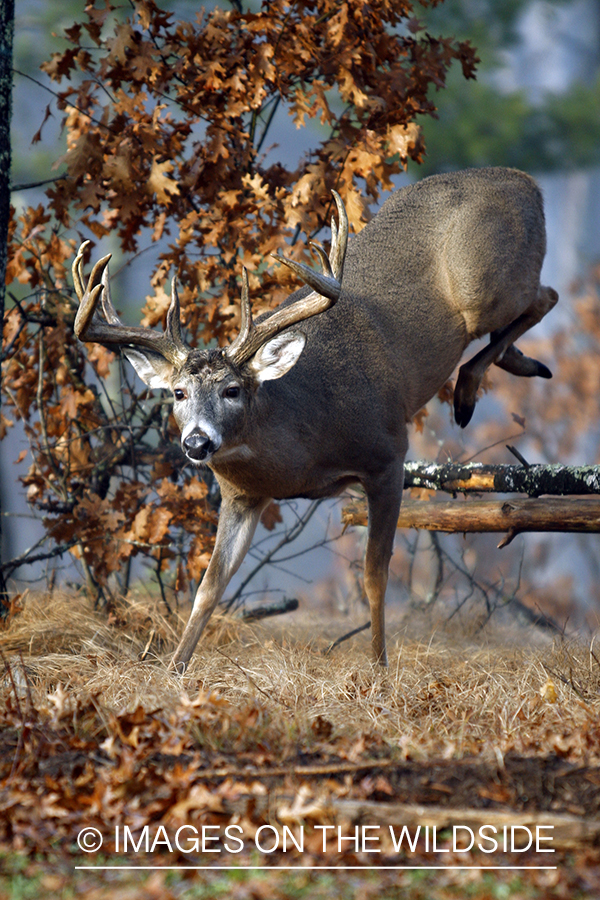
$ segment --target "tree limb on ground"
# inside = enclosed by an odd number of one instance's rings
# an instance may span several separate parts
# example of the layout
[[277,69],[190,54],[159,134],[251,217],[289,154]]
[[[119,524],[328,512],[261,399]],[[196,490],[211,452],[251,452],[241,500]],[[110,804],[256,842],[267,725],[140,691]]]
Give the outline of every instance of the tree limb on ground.
[[241,616],[244,621],[252,621],[283,614],[294,611],[298,608],[300,602],[295,598],[283,598],[281,600],[268,604],[247,609],[242,611]]
[[600,466],[567,466],[558,464],[548,465],[487,465],[479,463],[459,464],[455,463],[433,464],[417,461],[405,463],[405,488],[423,488],[433,490],[441,490],[452,493],[467,492],[525,493],[533,498],[544,494],[557,495],[575,495],[600,494]]
[[[546,498],[514,498],[502,500],[406,501],[402,503],[398,521],[398,528],[426,529],[430,531],[453,533],[482,532],[507,532],[506,536],[499,546],[505,546],[519,533],[525,531],[548,532],[600,532],[600,498]],[[366,525],[368,520],[366,502],[359,500],[345,506],[342,511],[342,521],[344,525]]]
[[574,848],[585,843],[595,843],[600,837],[600,820],[583,818],[566,814],[534,811],[529,812],[439,807],[422,804],[382,803],[372,801],[328,798],[324,805],[329,821],[335,820],[355,822],[360,821],[374,825],[403,827],[413,830],[418,826],[434,828],[440,831],[457,826],[469,827],[475,833],[485,825],[493,825],[499,833],[504,828],[526,828],[533,832],[537,826],[553,829],[545,832],[546,836],[552,835],[552,840],[543,846],[556,850]]
[[[600,531],[600,498],[582,498],[581,495],[600,494],[600,466],[528,465],[487,465],[479,463],[459,464],[455,463],[437,464],[418,461],[405,464],[405,487],[467,494],[471,492],[524,493],[529,495],[527,499],[515,498],[503,500],[403,501],[397,527],[452,533],[483,532],[505,532],[506,536],[498,546],[506,546],[519,532],[587,532],[596,533]],[[342,511],[342,523],[346,525],[367,525],[367,511],[365,500],[358,500],[346,505]]]

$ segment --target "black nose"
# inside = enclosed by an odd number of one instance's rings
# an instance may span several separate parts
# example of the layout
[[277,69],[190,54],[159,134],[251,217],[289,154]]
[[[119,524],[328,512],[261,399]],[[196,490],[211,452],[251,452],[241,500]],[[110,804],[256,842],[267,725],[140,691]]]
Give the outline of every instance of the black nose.
[[215,446],[213,442],[205,433],[198,429],[195,429],[187,435],[183,441],[183,448],[187,456],[192,459],[199,461],[204,459],[215,451]]

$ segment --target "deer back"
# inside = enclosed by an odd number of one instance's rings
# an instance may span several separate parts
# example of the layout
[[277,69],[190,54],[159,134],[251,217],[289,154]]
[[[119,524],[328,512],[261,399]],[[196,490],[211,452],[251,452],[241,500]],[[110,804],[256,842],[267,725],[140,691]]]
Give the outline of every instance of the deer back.
[[[304,352],[286,378],[262,387],[276,405],[283,403],[291,417],[322,435],[325,420],[338,435],[372,430],[377,422],[389,430],[395,422],[409,420],[437,391],[451,375],[470,340],[510,324],[530,305],[539,285],[539,275],[545,251],[545,228],[541,192],[531,177],[515,170],[493,168],[434,176],[395,192],[363,230],[348,242],[341,297],[332,308],[302,324],[307,337]],[[293,303],[307,289],[301,289],[284,302]]]

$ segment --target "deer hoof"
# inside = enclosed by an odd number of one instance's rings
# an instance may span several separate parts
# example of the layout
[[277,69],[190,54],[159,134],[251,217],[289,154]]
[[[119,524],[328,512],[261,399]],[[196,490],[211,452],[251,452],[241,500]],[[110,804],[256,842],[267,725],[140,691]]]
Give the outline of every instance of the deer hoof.
[[475,408],[477,391],[480,383],[480,379],[473,375],[466,365],[459,369],[458,377],[454,391],[454,415],[456,423],[463,428],[467,426],[471,419]]
[[536,376],[544,378],[551,378],[552,374],[548,367],[537,360],[526,356],[517,348],[512,344],[506,351],[500,360],[495,363],[498,367],[512,374],[522,377],[532,377]]
[[469,404],[457,402],[455,394],[454,411],[455,422],[462,428],[465,428],[469,423],[472,417],[474,411],[475,405],[474,403]]
[[540,362],[536,360],[534,360],[537,366],[537,370],[534,374],[537,376],[548,379],[552,378],[552,373],[547,366]]

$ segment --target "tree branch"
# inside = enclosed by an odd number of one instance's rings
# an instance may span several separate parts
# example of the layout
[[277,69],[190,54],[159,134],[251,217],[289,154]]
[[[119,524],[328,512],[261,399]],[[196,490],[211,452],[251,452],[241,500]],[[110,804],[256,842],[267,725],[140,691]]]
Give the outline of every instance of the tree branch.
[[[423,529],[451,533],[482,532],[507,532],[507,536],[498,546],[505,546],[521,531],[552,532],[600,532],[600,498],[525,498],[502,500],[406,501],[402,503],[397,527]],[[342,521],[344,525],[367,525],[367,510],[365,500],[360,500],[345,507],[342,511]]]
[[406,463],[404,488],[421,488],[446,491],[451,493],[468,492],[524,493],[532,497],[538,497],[543,494],[566,495],[600,494],[600,466],[531,465],[527,466],[487,465],[478,463],[460,464],[455,463],[431,464],[419,461]]

